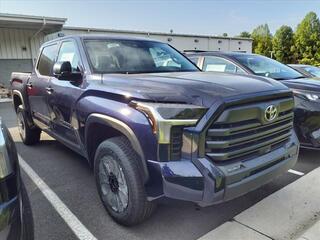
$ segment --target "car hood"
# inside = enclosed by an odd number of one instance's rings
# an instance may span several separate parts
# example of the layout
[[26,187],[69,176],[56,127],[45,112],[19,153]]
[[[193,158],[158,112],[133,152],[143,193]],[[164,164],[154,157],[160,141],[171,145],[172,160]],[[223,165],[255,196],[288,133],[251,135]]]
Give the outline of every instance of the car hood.
[[295,89],[307,90],[312,91],[320,91],[320,78],[303,78],[299,79],[293,79],[280,81],[284,84],[290,88]]
[[128,74],[106,74],[102,75],[100,81],[90,81],[90,88],[97,89],[123,95],[129,98],[138,99],[144,99],[159,102],[171,102],[190,103],[205,106],[211,106],[215,100],[223,98],[223,99],[239,97],[240,98],[246,95],[256,94],[265,95],[270,95],[276,91],[286,91],[289,89],[279,82],[265,78],[253,76],[235,75],[220,73],[198,72],[181,72],[179,73]]

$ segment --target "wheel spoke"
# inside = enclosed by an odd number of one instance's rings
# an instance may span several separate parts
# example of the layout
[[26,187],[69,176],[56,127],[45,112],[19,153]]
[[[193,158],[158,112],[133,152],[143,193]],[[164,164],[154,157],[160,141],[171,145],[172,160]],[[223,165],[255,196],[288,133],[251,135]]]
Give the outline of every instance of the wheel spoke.
[[101,190],[103,196],[106,196],[110,195],[111,191],[109,185],[107,184],[102,184],[101,189]]
[[119,184],[120,185],[126,185],[126,183],[124,175],[122,170],[120,167],[119,172],[119,173],[117,177]]
[[109,180],[107,174],[103,171],[102,170],[99,174],[99,179],[101,184],[109,184]]
[[116,194],[112,193],[110,193],[109,196],[109,203],[114,210],[117,211],[118,211],[119,208]]
[[124,210],[124,206],[120,197],[118,193],[116,196],[118,208],[118,211],[121,212]]
[[118,196],[119,194],[119,198],[124,208],[127,207],[128,203],[128,197],[127,193],[126,193],[122,190],[119,189]]
[[110,159],[109,163],[110,163],[111,172],[116,176],[118,175],[119,171],[118,167],[118,163],[117,162],[116,163],[114,159]]
[[104,159],[102,160],[103,168],[107,175],[108,173],[108,176],[111,172],[110,165],[109,166],[109,161],[108,161]]

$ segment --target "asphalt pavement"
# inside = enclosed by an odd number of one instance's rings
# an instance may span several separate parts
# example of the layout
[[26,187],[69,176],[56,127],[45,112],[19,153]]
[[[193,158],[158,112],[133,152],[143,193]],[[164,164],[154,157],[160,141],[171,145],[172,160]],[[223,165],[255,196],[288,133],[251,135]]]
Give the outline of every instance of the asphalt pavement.
[[[153,216],[143,224],[129,228],[118,225],[108,216],[99,199],[94,180],[92,169],[90,169],[85,159],[43,133],[41,137],[42,141],[34,146],[24,146],[17,132],[15,115],[11,103],[0,103],[0,116],[9,129],[16,143],[18,152],[23,159],[60,199],[85,227],[98,239],[157,239],[162,240],[166,239],[185,240],[197,239],[216,228],[280,189],[302,177],[293,173],[287,173],[259,189],[226,203],[204,208],[200,208],[194,204],[180,201],[166,200],[162,201]],[[34,216],[35,234],[35,240],[50,239],[79,239],[66,223],[66,222],[24,171],[22,175],[27,188],[31,203]],[[320,166],[319,152],[312,150],[301,150],[299,160],[294,170],[306,174]]]

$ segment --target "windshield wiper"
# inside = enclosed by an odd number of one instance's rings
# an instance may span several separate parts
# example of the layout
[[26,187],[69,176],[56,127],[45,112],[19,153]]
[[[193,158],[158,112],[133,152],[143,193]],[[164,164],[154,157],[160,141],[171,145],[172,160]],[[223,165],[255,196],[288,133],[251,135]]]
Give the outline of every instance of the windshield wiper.
[[[288,78],[272,78],[275,80],[288,80]],[[289,77],[289,79],[290,79],[290,78]]]
[[298,79],[307,78],[303,76],[298,76],[300,77],[290,78],[284,78],[278,77],[280,78],[272,78],[275,80],[287,80]]

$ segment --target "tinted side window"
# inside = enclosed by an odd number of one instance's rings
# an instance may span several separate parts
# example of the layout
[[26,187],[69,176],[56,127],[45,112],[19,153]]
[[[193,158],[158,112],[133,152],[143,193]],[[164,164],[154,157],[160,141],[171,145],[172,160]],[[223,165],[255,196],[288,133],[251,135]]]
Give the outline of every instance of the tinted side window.
[[44,47],[41,53],[37,69],[41,75],[50,76],[54,75],[52,73],[53,67],[57,53],[57,45],[55,44],[56,45],[52,45]]
[[79,66],[79,58],[80,60],[77,50],[77,48],[74,42],[69,41],[67,42],[63,42],[60,49],[58,59],[57,61],[60,62],[64,61],[68,61],[71,63],[72,69],[75,73],[75,71],[80,71]]
[[213,57],[209,56],[211,57],[205,57],[204,63],[203,66],[203,70],[206,71],[227,72],[230,73],[244,73],[243,71],[234,64],[229,61],[219,57]]

